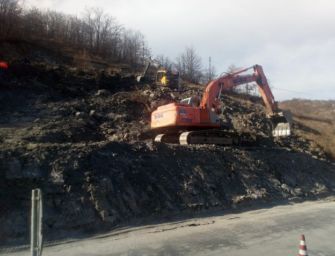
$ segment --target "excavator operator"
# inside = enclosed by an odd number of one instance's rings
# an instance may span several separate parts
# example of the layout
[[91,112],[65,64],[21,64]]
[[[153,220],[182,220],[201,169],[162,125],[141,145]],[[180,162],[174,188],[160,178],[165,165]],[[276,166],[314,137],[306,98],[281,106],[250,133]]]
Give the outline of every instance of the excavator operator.
[[161,79],[161,83],[163,86],[167,85],[167,77],[166,73],[164,73]]

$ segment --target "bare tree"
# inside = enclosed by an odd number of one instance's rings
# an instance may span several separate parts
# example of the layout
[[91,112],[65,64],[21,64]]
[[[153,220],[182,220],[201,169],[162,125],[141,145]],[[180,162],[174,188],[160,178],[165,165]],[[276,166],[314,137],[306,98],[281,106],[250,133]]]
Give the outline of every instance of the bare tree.
[[46,16],[38,9],[37,8],[33,8],[27,12],[24,12],[24,14],[22,18],[24,39],[37,39],[44,38],[46,34],[47,28]]
[[143,34],[137,31],[126,29],[122,26],[112,17],[99,8],[87,9],[82,18],[53,11],[42,11],[36,8],[25,10],[21,8],[20,0],[0,0],[0,39],[6,39],[14,37],[17,39],[34,40],[45,42],[57,43],[57,47],[61,46],[73,48],[76,54],[84,53],[88,57],[93,54],[109,60],[127,63],[135,67],[143,64],[150,55],[150,50]]
[[[43,16],[44,22],[42,25],[46,26],[46,29],[47,37],[54,40],[60,41],[67,40],[70,35],[70,31],[67,30],[69,29],[65,29],[64,24],[67,24],[67,17],[59,12],[49,11],[43,15],[42,13],[38,13],[38,10],[36,10],[35,17],[37,13],[39,16]],[[31,17],[31,12],[29,12],[27,16],[29,16],[27,18],[28,20],[30,15]]]
[[183,53],[177,58],[177,68],[181,75],[184,79],[194,83],[198,83],[200,80],[202,76],[202,71],[201,73],[202,66],[201,59],[197,54],[194,48],[192,47],[187,47]]
[[239,70],[240,69],[233,64],[232,64],[230,65],[229,65],[227,69],[227,73],[233,73]]
[[126,62],[131,64],[132,66],[137,67],[144,64],[145,60],[145,59],[149,58],[150,54],[150,51],[146,44],[146,40],[145,42],[144,37],[139,31],[135,32],[131,30],[127,30],[123,32],[123,34],[121,56]]
[[17,33],[19,33],[18,29],[20,25],[19,23],[20,21],[20,17],[19,17],[22,11],[22,9],[20,6],[20,1],[16,0],[0,0],[0,37],[3,39],[7,38],[12,37]]
[[167,69],[171,69],[173,67],[173,63],[168,57],[163,55],[162,53],[161,55],[157,55],[155,59],[156,59],[156,60],[159,64],[160,66],[165,68]]
[[206,83],[212,80],[216,77],[216,70],[215,66],[211,65],[211,67],[203,71],[204,77],[204,82]]
[[105,51],[104,47],[105,47],[109,40],[111,35],[111,31],[114,24],[114,18],[104,13],[103,9],[97,8],[91,9],[86,9],[85,17],[84,21],[86,22],[86,28],[89,39],[91,49],[96,53],[101,53]]

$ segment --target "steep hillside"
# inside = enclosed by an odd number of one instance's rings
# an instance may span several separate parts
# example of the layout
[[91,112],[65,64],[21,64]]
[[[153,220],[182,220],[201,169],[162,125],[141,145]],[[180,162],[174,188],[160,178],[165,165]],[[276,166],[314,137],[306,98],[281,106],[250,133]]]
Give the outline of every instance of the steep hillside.
[[[136,84],[134,76],[113,70],[80,67],[59,62],[54,63],[36,59],[28,63],[14,63],[0,83],[0,184],[0,246],[28,244],[29,227],[30,190],[37,187],[42,189],[44,197],[44,236],[47,241],[101,232],[147,218],[158,219],[213,209],[218,210],[232,209],[255,205],[322,197],[335,193],[335,165],[316,144],[296,134],[289,139],[275,140],[269,137],[269,127],[264,110],[259,99],[236,95],[223,95],[223,113],[220,118],[232,129],[241,132],[247,132],[260,137],[260,142],[252,147],[186,146],[157,144],[143,134],[148,128],[150,114],[157,106],[193,95],[200,94],[203,88],[198,86],[186,87],[184,91],[178,92],[148,84]],[[45,58],[52,58],[47,53]]]

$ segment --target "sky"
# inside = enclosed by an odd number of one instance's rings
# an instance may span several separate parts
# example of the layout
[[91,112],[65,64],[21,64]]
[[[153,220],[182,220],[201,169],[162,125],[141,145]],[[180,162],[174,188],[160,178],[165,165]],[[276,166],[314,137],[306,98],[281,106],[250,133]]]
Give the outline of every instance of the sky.
[[141,31],[145,36],[152,51],[153,56],[163,54],[174,60],[188,46],[194,47],[202,59],[206,68],[210,56],[218,74],[224,72],[232,64],[238,67],[247,67],[257,64],[261,64],[272,88],[276,99],[281,100],[293,98],[328,99],[335,99],[335,24],[335,0],[281,0],[277,1],[265,0],[137,0],[25,0],[27,7],[33,6],[43,9],[50,9],[80,16],[86,8],[99,7],[117,19],[119,23],[128,28]]

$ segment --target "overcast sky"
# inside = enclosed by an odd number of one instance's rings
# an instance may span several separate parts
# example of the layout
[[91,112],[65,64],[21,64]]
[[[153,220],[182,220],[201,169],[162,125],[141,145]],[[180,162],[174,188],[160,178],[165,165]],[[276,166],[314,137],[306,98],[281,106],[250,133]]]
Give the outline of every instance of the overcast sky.
[[193,46],[202,58],[205,66],[210,55],[218,73],[225,71],[229,65],[233,64],[238,67],[246,67],[255,64],[262,65],[274,91],[275,97],[279,100],[291,98],[335,99],[335,0],[280,0],[276,1],[264,0],[163,0],[25,0],[28,6],[33,5],[43,9],[47,8],[80,16],[85,8],[94,6],[101,7],[128,28],[139,30],[145,35],[154,56],[158,54],[163,54],[173,59],[182,52],[186,46]]

